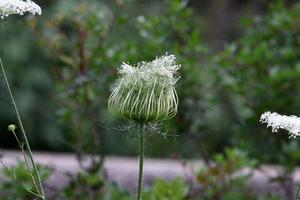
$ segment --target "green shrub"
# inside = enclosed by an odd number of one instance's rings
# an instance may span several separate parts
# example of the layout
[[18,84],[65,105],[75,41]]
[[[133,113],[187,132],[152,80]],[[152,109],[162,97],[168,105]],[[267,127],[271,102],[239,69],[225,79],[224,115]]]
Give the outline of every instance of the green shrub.
[[197,178],[198,182],[202,187],[203,195],[205,199],[252,199],[255,197],[251,192],[251,191],[248,187],[248,182],[252,172],[241,172],[246,169],[251,170],[255,165],[255,161],[248,158],[245,152],[235,149],[227,149],[224,154],[218,154],[214,156],[213,162],[210,166],[206,166],[201,169],[198,174]]
[[[292,160],[290,156],[283,158],[283,148],[281,147],[287,143],[285,135],[276,137],[272,134],[264,127],[259,127],[258,122],[261,114],[266,111],[270,110],[284,114],[293,114],[298,115],[300,106],[300,96],[296,93],[300,88],[298,82],[300,73],[299,68],[300,64],[299,60],[300,52],[299,46],[300,38],[298,25],[300,21],[300,5],[296,4],[291,8],[285,8],[281,0],[279,3],[273,4],[266,15],[261,17],[256,17],[252,20],[248,21],[248,25],[244,35],[237,41],[228,46],[225,50],[215,57],[219,68],[216,70],[220,77],[223,89],[229,94],[239,99],[240,105],[233,103],[235,106],[235,112],[240,114],[237,122],[239,125],[235,130],[235,144],[248,151],[254,156],[265,161],[282,161],[283,164],[291,164]],[[241,113],[248,113],[244,115]]]
[[177,178],[171,181],[167,181],[163,179],[159,179],[155,180],[153,187],[147,191],[145,191],[143,195],[143,199],[148,200],[184,200],[187,195],[189,190],[188,186],[182,178]]
[[101,173],[91,175],[85,172],[83,172],[76,175],[70,175],[71,180],[69,185],[64,188],[60,191],[58,191],[54,198],[56,200],[71,200],[75,199],[86,200],[100,199],[107,200],[117,200],[122,199],[127,200],[131,200],[129,192],[123,190],[115,184],[111,183],[105,179],[103,177]]
[[[35,187],[33,184],[32,178],[29,174],[24,161],[18,161],[17,165],[6,167],[6,166],[2,168],[0,173],[1,177],[0,190],[0,195],[1,199],[6,200],[14,200],[18,199],[27,200],[31,200],[36,198],[36,194]],[[42,182],[46,181],[49,178],[52,173],[52,169],[49,168],[44,166],[39,165],[37,166]]]

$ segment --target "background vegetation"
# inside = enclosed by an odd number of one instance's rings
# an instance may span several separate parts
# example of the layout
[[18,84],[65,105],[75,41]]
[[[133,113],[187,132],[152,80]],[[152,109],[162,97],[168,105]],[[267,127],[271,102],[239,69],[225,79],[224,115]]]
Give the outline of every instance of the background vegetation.
[[[180,96],[180,111],[176,119],[169,122],[169,133],[177,136],[166,139],[159,137],[151,137],[148,144],[156,148],[149,148],[148,154],[155,156],[170,156],[177,153],[184,156],[197,156],[197,146],[202,146],[209,154],[221,151],[227,146],[234,146],[238,145],[257,156],[265,151],[264,159],[278,161],[280,148],[284,144],[288,142],[285,136],[275,137],[266,129],[259,126],[257,122],[261,113],[267,110],[297,114],[298,101],[297,96],[298,42],[299,36],[297,24],[299,20],[297,13],[299,5],[291,3],[244,3],[227,1],[226,6],[215,3],[206,3],[208,8],[218,14],[216,10],[220,9],[227,18],[222,20],[232,29],[226,30],[216,26],[213,32],[211,21],[218,21],[218,16],[202,12],[203,7],[192,1],[132,1],[108,1],[44,2],[44,14],[40,17],[28,18],[26,24],[16,16],[1,22],[1,54],[9,68],[9,73],[27,128],[30,132],[30,138],[35,149],[65,151],[72,151],[76,137],[84,137],[90,142],[87,138],[93,130],[99,136],[106,154],[133,154],[135,150],[135,142],[125,134],[116,134],[110,128],[115,126],[113,117],[106,112],[106,104],[118,66],[125,61],[132,63],[142,60],[149,60],[166,52],[174,54],[178,57],[178,63],[182,64],[181,77],[178,88]],[[1,93],[2,104],[8,106],[1,106],[1,126],[5,128],[7,124],[15,121],[5,93]],[[13,138],[4,134],[1,143],[3,147],[15,148]],[[237,18],[232,18],[241,12],[231,13],[227,11],[241,7],[248,11]],[[213,34],[222,34],[221,38],[211,38]],[[261,148],[252,148],[251,145],[261,144]],[[194,137],[201,143],[193,145]],[[215,39],[221,40],[216,46]],[[253,12],[263,13],[267,11],[266,15]],[[232,25],[234,21],[239,23]]]
[[[293,168],[300,161],[299,144],[298,140],[289,140],[286,134],[271,134],[269,130],[259,125],[260,113],[270,110],[282,113],[299,115],[300,103],[299,86],[298,82],[300,66],[299,56],[300,32],[299,28],[300,14],[300,5],[293,1],[185,1],[178,0],[152,1],[129,0],[101,1],[52,1],[39,1],[43,8],[43,15],[39,17],[28,17],[25,22],[18,17],[11,17],[0,23],[0,53],[8,70],[10,79],[34,149],[48,151],[69,151],[76,152],[80,160],[81,153],[95,153],[100,157],[94,162],[101,166],[103,155],[136,155],[137,141],[127,131],[128,122],[119,123],[118,119],[108,113],[106,108],[111,86],[117,75],[117,68],[123,62],[135,63],[141,60],[150,60],[166,52],[176,55],[182,67],[180,72],[181,78],[177,89],[180,99],[179,112],[175,119],[168,121],[165,126],[170,136],[166,138],[156,135],[147,138],[147,156],[168,158],[173,157],[212,159],[216,153],[222,153],[227,148],[237,148],[259,163],[279,163],[286,166],[285,178],[290,176]],[[12,136],[5,134],[7,125],[16,121],[5,92],[0,93],[0,126],[2,131],[0,146],[4,148],[13,148],[17,146]],[[155,195],[165,183],[159,180],[156,187],[146,195]],[[199,176],[199,181],[211,184],[205,177],[209,170]],[[168,186],[175,188],[184,183],[179,180]],[[206,194],[208,199],[213,198],[212,193]],[[6,90],[2,81],[1,92]]]

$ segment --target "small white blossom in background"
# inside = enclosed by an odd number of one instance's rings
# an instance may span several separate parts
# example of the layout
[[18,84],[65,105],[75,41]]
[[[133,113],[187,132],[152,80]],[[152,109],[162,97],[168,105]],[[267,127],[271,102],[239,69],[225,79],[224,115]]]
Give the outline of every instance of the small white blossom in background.
[[28,0],[25,1],[21,0],[0,0],[0,18],[3,19],[8,16],[12,14],[15,14],[24,15],[24,13],[28,12],[33,14],[34,15],[36,14],[41,15],[42,11],[41,8],[37,4],[32,1]]
[[272,127],[272,132],[277,132],[279,128],[280,129],[284,129],[288,131],[289,131],[290,137],[290,138],[294,138],[298,136],[300,136],[300,118],[296,116],[292,115],[291,116],[281,115],[277,113],[273,112],[266,112],[261,115],[260,122],[268,124],[267,125],[267,127]]

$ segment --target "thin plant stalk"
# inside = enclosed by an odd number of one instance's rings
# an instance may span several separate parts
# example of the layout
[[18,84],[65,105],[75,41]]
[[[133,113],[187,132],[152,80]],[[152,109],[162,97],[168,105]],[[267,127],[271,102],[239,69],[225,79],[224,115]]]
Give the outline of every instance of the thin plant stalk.
[[139,172],[138,183],[137,200],[142,200],[142,193],[143,177],[143,172],[144,156],[144,133],[145,129],[144,125],[140,126],[142,127],[142,134],[140,136],[140,141],[139,158]]
[[300,190],[300,185],[299,187],[298,185],[297,190],[294,200],[298,200],[298,198]]
[[151,123],[161,122],[176,116],[178,105],[178,97],[175,88],[175,84],[179,78],[176,75],[180,66],[175,63],[176,56],[167,54],[164,56],[158,57],[154,60],[150,62],[141,62],[134,66],[124,63],[120,66],[119,73],[120,76],[115,85],[108,101],[108,110],[132,121],[137,122],[140,133],[137,134],[140,140],[139,149],[139,172],[137,194],[137,200],[142,200],[143,171],[144,159],[144,145],[147,126],[152,127]]
[[[13,130],[9,130],[13,133],[13,135],[15,138],[22,152],[26,167],[34,185],[37,191],[39,191],[39,189],[33,174],[32,173],[32,169],[30,167],[28,160],[27,155],[24,148],[24,144],[22,143],[21,142],[18,137],[17,134],[16,134],[14,129],[11,129]],[[29,189],[27,189],[27,191],[35,195],[36,196],[38,196],[42,198],[41,195],[37,194]]]
[[27,137],[20,115],[11,90],[10,85],[7,78],[3,63],[1,57],[0,58],[0,64],[2,72],[6,85],[10,98],[12,104],[15,112],[17,116],[18,123],[20,127],[23,138],[25,143],[25,147],[26,147],[30,162],[32,166],[35,177],[36,180],[38,185],[37,190],[38,188],[39,197],[44,200],[45,200],[45,197],[43,187],[42,185],[40,176],[38,172],[37,167],[34,161],[32,153]]

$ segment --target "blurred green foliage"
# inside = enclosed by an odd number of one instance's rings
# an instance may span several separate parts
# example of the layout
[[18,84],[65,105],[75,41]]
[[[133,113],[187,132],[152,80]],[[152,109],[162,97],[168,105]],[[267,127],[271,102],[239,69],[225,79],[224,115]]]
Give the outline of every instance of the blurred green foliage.
[[[203,40],[204,24],[195,9],[189,6],[187,1],[176,0],[154,1],[120,0],[112,1],[79,1],[74,2],[68,1],[54,1],[46,3],[43,15],[39,17],[29,17],[26,27],[18,17],[11,17],[1,22],[0,29],[1,40],[0,53],[3,58],[19,104],[31,141],[35,147],[42,149],[66,150],[86,153],[132,155],[136,153],[136,141],[127,134],[116,134],[113,127],[118,127],[117,120],[107,113],[106,107],[111,85],[117,74],[117,67],[123,62],[135,63],[142,60],[150,60],[167,52],[175,54],[182,67],[178,91],[180,99],[179,112],[175,119],[167,122],[167,130],[173,136],[166,139],[155,136],[147,139],[147,155],[166,157],[174,156],[193,157],[208,157],[216,152],[221,152],[228,146],[238,146],[260,161],[269,162],[279,162],[287,166],[287,172],[292,170],[300,156],[296,151],[299,145],[297,141],[290,142],[285,135],[280,136],[272,134],[264,127],[258,125],[260,114],[268,109],[285,114],[298,114],[299,100],[297,79],[299,75],[299,12],[300,6],[296,4],[287,9],[282,2],[272,3],[266,15],[243,21],[247,30],[238,40],[230,44],[223,51],[213,54]],[[15,121],[5,92],[0,94],[1,108],[0,126],[4,127]],[[7,142],[12,138],[7,137],[0,145],[12,147],[15,145]]]
[[152,188],[147,191],[146,190],[143,194],[143,199],[148,200],[154,200],[158,199],[165,200],[182,200],[187,198],[185,198],[188,194],[188,186],[184,181],[184,180],[180,178],[177,178],[170,182],[163,179],[157,179],[154,184]]
[[[46,150],[67,150],[77,152],[80,159],[82,153],[130,155],[136,154],[137,142],[127,134],[119,134],[114,129],[120,127],[115,118],[108,113],[106,107],[111,85],[116,78],[118,66],[123,62],[135,63],[142,60],[147,61],[166,53],[175,54],[182,67],[180,73],[181,77],[178,87],[180,101],[179,112],[176,118],[167,122],[166,127],[171,137],[166,138],[154,136],[147,139],[147,155],[165,157],[203,157],[207,164],[213,159],[213,164],[202,168],[196,176],[198,184],[203,186],[201,199],[258,199],[246,186],[250,173],[236,178],[235,174],[245,167],[254,167],[253,161],[246,156],[255,157],[258,162],[276,162],[286,166],[282,176],[273,179],[287,189],[286,194],[289,199],[293,188],[285,186],[291,179],[292,172],[300,157],[298,140],[287,140],[287,135],[275,135],[263,126],[259,126],[260,113],[270,110],[285,114],[300,115],[300,100],[298,79],[300,75],[299,47],[300,39],[299,25],[300,17],[300,3],[287,8],[282,0],[271,3],[265,16],[259,16],[243,21],[246,29],[239,39],[226,46],[224,50],[214,53],[203,40],[204,24],[195,9],[189,6],[187,1],[178,0],[150,1],[128,0],[78,1],[52,1],[45,4],[43,17],[29,17],[26,25],[17,17],[11,17],[1,22],[0,27],[1,44],[0,53],[8,72],[27,129],[30,134],[30,140],[34,147]],[[96,197],[103,199],[132,199],[132,194],[106,181],[98,170],[103,162],[100,155],[87,170],[72,179],[71,184],[58,194],[57,199],[92,199]],[[145,199],[199,199],[199,193],[194,194],[189,183],[179,178],[169,182],[162,180],[155,181],[154,186],[144,192]],[[4,177],[18,177],[25,184],[15,184],[15,180],[8,179],[0,187],[7,192],[7,199],[29,198],[27,191],[27,177],[21,165],[12,172],[4,170]],[[7,125],[13,123],[15,119],[5,92],[1,92],[0,97],[0,127],[6,130]],[[8,142],[12,138],[8,135],[1,142],[2,147],[13,147],[17,145]],[[229,146],[239,147],[242,151],[224,149]],[[215,152],[225,152],[214,157]],[[1,83],[1,91],[6,90]]]
[[[143,199],[148,200],[231,200],[278,200],[283,198],[272,194],[267,194],[263,195],[255,193],[249,186],[249,182],[252,174],[252,170],[257,166],[257,161],[249,158],[246,152],[236,149],[226,149],[224,153],[216,154],[211,161],[209,165],[203,165],[193,173],[191,181],[189,178],[178,177],[172,180],[167,180],[160,178],[156,179],[151,187],[145,187],[143,194]],[[131,192],[125,191],[119,186],[111,184],[100,178],[102,176],[89,176],[85,174],[79,174],[64,191],[67,192],[69,199],[79,198],[85,200],[94,199],[94,197],[114,200],[122,197],[122,199],[135,199],[135,194]],[[293,196],[295,191],[288,195]]]
[[[123,134],[127,129],[120,125],[120,131],[115,131],[119,126],[116,118],[108,113],[106,108],[111,86],[117,75],[117,68],[123,62],[133,63],[150,60],[167,52],[176,55],[178,63],[182,65],[178,90],[180,101],[179,112],[176,118],[167,122],[166,127],[171,137],[165,138],[158,136],[147,138],[147,155],[165,157],[203,157],[207,163],[195,175],[197,183],[202,186],[198,192],[188,181],[178,178],[170,182],[160,179],[144,192],[145,200],[223,199],[228,200],[247,199],[260,199],[247,186],[251,174],[235,175],[246,167],[251,168],[262,162],[276,162],[285,166],[282,175],[272,179],[285,189],[286,198],[290,198],[294,191],[290,186],[293,169],[300,162],[299,142],[295,140],[288,140],[286,135],[274,135],[266,127],[258,125],[260,114],[268,110],[286,114],[300,115],[300,100],[298,79],[300,75],[300,32],[299,28],[300,16],[300,4],[295,4],[287,8],[282,0],[271,3],[266,15],[243,20],[246,29],[239,39],[227,45],[224,50],[216,53],[207,46],[208,42],[203,39],[203,33],[206,28],[198,12],[185,1],[179,0],[150,1],[128,0],[88,0],[44,2],[43,16],[29,17],[26,23],[17,16],[2,20],[0,26],[0,54],[7,69],[26,128],[30,134],[30,140],[35,148],[46,150],[66,150],[76,152],[80,161],[83,153],[99,154],[86,170],[75,176],[71,176],[71,183],[56,195],[54,199],[105,199],[109,200],[132,199],[134,195],[108,182],[100,171],[103,154],[136,155],[137,141],[128,134]],[[15,168],[1,170],[4,182],[0,184],[2,199],[31,199],[30,188],[30,178],[25,170],[24,164],[20,163]],[[0,127],[6,130],[7,125],[16,121],[5,92],[0,92]],[[7,134],[1,142],[2,147],[17,147],[11,141],[11,135]],[[47,170],[41,170],[43,179],[47,179],[51,172]],[[234,149],[224,150],[229,146],[239,147],[242,151]],[[5,91],[4,85],[0,84],[1,91]],[[277,199],[271,196],[263,199]],[[225,152],[216,155],[215,152]]]
[[299,115],[299,85],[297,82],[300,76],[299,69],[299,45],[300,39],[299,28],[300,14],[299,16],[300,7],[299,3],[291,8],[285,8],[283,1],[279,1],[270,7],[269,13],[265,16],[257,17],[252,20],[245,21],[247,28],[243,37],[228,46],[225,50],[215,57],[218,67],[216,70],[220,77],[222,86],[227,93],[242,99],[242,107],[234,106],[236,113],[243,113],[246,109],[249,114],[239,117],[240,124],[235,133],[236,140],[234,144],[248,151],[252,155],[265,161],[279,161],[285,165],[294,166],[299,155],[293,146],[298,146],[297,142],[288,140],[286,135],[270,134],[271,131],[257,124],[262,113],[269,110],[285,114]]
[[75,199],[88,200],[98,199],[109,200],[120,200],[118,199],[130,200],[130,192],[123,190],[116,185],[105,180],[100,173],[96,175],[95,174],[91,175],[87,173],[83,172],[75,176],[70,175],[71,180],[70,183],[67,187],[62,189],[62,191],[58,191],[56,195],[54,195],[53,199],[58,200],[66,200],[70,199],[71,200]]
[[[171,135],[189,133],[191,128],[194,136],[202,125],[201,118],[201,106],[197,105],[201,98],[197,91],[202,84],[200,77],[201,71],[198,65],[199,58],[207,51],[201,40],[201,24],[193,18],[193,10],[187,6],[187,2],[178,0],[171,1],[136,2],[128,3],[121,1],[104,1],[100,2],[94,1],[79,1],[75,4],[67,1],[59,2],[52,9],[56,11],[42,20],[38,18],[29,21],[29,26],[39,40],[42,46],[46,47],[48,54],[53,62],[53,69],[55,80],[55,88],[57,100],[61,105],[57,113],[66,129],[64,135],[65,143],[80,152],[84,149],[87,153],[105,153],[130,154],[134,153],[136,148],[135,140],[127,136],[122,137],[103,127],[119,126],[114,123],[114,118],[107,113],[107,102],[111,85],[116,77],[117,67],[123,62],[135,63],[142,60],[150,60],[167,52],[174,54],[178,57],[178,61],[183,67],[180,73],[182,77],[179,87],[181,105],[179,109],[182,110],[174,121],[169,121],[169,127]],[[180,144],[174,140],[169,141],[169,148],[164,148],[166,141],[162,138],[149,138],[149,143],[158,148],[149,148],[148,153],[155,156],[162,156],[171,155],[178,150]],[[125,145],[127,148],[117,148]],[[185,151],[190,155],[190,149]],[[184,140],[182,135],[180,140]]]
[[255,168],[255,161],[248,158],[245,152],[235,149],[226,149],[225,154],[218,154],[214,156],[214,163],[208,166],[202,168],[197,175],[197,179],[198,183],[202,186],[203,196],[207,199],[253,199],[254,197],[247,185],[251,175],[250,171],[246,172],[242,172],[242,170],[247,168],[249,170]]
[[[4,64],[7,70],[8,77],[13,88],[13,92],[16,98],[17,104],[19,105],[21,114],[23,117],[25,128],[28,129],[29,139],[35,147],[54,148],[59,148],[57,141],[59,137],[59,130],[54,116],[51,111],[54,110],[55,106],[49,97],[53,96],[53,83],[50,74],[50,70],[48,70],[46,65],[47,61],[46,57],[41,52],[40,48],[35,41],[36,41],[33,35],[25,25],[23,19],[17,17],[1,21],[0,26],[0,35],[1,39],[0,44],[0,53]],[[1,115],[0,119],[1,133],[6,131],[5,127],[12,123],[16,123],[16,118],[9,100],[7,90],[5,87],[3,79],[1,74],[0,89],[1,89],[0,98],[1,102],[0,111]],[[4,135],[3,133],[1,143],[0,141],[2,147],[16,147],[10,134]]]
[[[160,178],[155,180],[152,186],[146,187],[143,193],[143,199],[148,200],[240,200],[276,200],[283,199],[271,194],[263,196],[252,191],[248,184],[251,175],[251,171],[257,162],[249,158],[246,153],[237,149],[226,149],[224,154],[216,154],[209,166],[202,165],[193,175],[192,179],[180,177],[175,178],[172,180],[167,180]],[[85,200],[92,200],[96,199],[107,200],[130,200],[135,199],[135,192],[127,191],[119,186],[106,180],[100,172],[98,175],[91,175],[85,172],[82,172],[76,175],[72,174],[67,174],[71,180],[68,185],[60,190],[54,190],[46,181],[44,184],[48,200],[72,200],[76,199]],[[31,181],[25,168],[24,163],[21,162],[13,167],[1,169],[1,173],[4,179],[0,181],[1,194],[1,199],[8,200],[20,199],[24,200],[33,198],[27,189],[31,187]],[[46,167],[38,166],[44,182],[54,172]],[[246,167],[248,171],[243,171]]]
[[[1,175],[1,180],[0,189],[1,193],[0,195],[1,199],[6,200],[15,200],[19,199],[26,200],[31,200],[37,198],[36,194],[35,187],[33,184],[32,179],[27,170],[25,162],[21,161],[17,161],[19,162],[14,166],[10,166],[10,167],[3,166],[0,173]],[[39,165],[37,167],[39,171],[42,182],[48,179],[52,172],[51,168]]]

